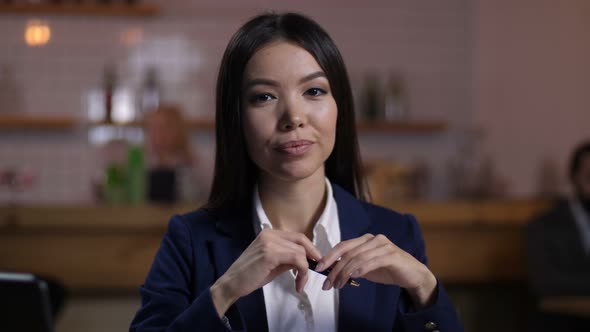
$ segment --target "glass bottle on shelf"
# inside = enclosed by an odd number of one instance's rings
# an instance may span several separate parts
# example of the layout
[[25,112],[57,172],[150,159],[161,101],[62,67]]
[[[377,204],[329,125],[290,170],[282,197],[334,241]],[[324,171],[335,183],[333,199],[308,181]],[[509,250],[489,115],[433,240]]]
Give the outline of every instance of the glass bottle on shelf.
[[113,99],[117,81],[116,69],[114,65],[109,65],[105,68],[103,81],[105,113],[104,122],[108,124],[112,123],[113,121],[112,115],[113,111]]
[[133,204],[144,203],[146,196],[146,172],[144,160],[144,149],[139,145],[131,145],[128,149],[127,179],[127,189],[128,201]]
[[383,99],[384,118],[388,121],[395,121],[404,120],[408,118],[408,110],[407,106],[405,102],[405,98],[403,89],[403,85],[400,77],[392,74],[389,78],[384,94]]
[[140,92],[139,105],[140,112],[142,117],[146,112],[154,111],[159,107],[160,103],[161,96],[161,91],[159,83],[158,74],[155,67],[151,67],[147,69],[144,81]]
[[380,116],[382,112],[381,108],[379,86],[379,81],[378,76],[374,73],[368,73],[366,76],[364,85],[361,96],[361,109],[363,116],[366,120],[373,121],[377,120]]

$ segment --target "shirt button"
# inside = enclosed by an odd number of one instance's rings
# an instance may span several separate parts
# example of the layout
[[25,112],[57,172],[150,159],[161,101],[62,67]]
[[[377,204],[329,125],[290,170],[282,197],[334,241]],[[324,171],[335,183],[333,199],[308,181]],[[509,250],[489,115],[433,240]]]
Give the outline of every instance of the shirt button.
[[428,322],[424,324],[424,328],[429,331],[434,331],[437,327],[437,325],[433,322]]
[[304,310],[305,306],[305,304],[301,302],[298,304],[298,308],[301,310]]

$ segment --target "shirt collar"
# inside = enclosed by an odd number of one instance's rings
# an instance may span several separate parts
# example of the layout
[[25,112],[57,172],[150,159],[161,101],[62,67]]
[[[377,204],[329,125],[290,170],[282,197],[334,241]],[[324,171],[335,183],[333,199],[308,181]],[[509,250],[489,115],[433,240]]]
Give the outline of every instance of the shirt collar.
[[590,255],[590,216],[586,212],[583,207],[580,201],[576,199],[570,201],[570,209],[572,213],[580,233],[582,244],[585,250],[587,255]]
[[[313,229],[313,242],[318,248],[323,255],[326,251],[334,247],[340,241],[340,231],[337,207],[330,181],[326,178],[325,178],[327,198],[324,208],[320,216]],[[268,228],[272,230],[272,225],[262,206],[257,185],[254,185],[254,209],[253,214],[254,228],[257,235],[262,229]]]

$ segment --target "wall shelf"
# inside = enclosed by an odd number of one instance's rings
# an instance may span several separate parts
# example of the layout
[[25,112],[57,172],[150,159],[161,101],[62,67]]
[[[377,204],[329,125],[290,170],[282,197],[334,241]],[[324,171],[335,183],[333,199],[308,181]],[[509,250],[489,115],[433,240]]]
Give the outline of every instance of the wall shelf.
[[77,119],[70,115],[50,115],[4,114],[0,114],[0,129],[7,130],[35,129],[50,130],[61,130],[74,128],[77,124]]
[[0,4],[0,14],[48,14],[71,15],[100,16],[121,16],[144,17],[156,16],[159,12],[159,8],[150,4],[114,4],[82,3],[78,4],[72,3],[47,4],[43,3],[38,4],[32,3],[15,3],[13,4]]
[[[188,128],[192,130],[210,129],[214,129],[215,125],[213,120],[197,118],[193,118],[188,120]],[[139,122],[118,123],[114,122],[109,123],[107,122],[92,122],[88,124],[90,127],[105,126],[122,127],[126,127],[133,128],[142,126],[143,125]]]
[[[21,129],[48,129],[50,130],[74,128],[77,124],[77,119],[69,115],[36,115],[0,114],[0,128],[16,130]],[[364,121],[357,123],[359,133],[369,133],[373,132],[386,133],[414,133],[421,134],[434,133],[444,131],[447,127],[446,123],[439,121],[407,121],[385,122],[375,122]],[[198,118],[193,118],[188,121],[188,127],[192,130],[211,130],[215,128],[214,120]],[[107,125],[121,127],[141,127],[140,122],[122,123],[124,124],[100,122],[93,122],[88,125],[92,127]]]
[[[383,133],[417,133],[422,134],[439,132],[443,131],[447,128],[447,124],[442,121],[397,121],[393,122],[363,121],[357,123],[357,128],[360,133],[380,132]],[[215,125],[214,121],[209,119],[202,119],[197,118],[189,120],[188,128],[196,130],[209,129],[214,129]],[[136,122],[120,124],[111,123],[113,126],[136,127],[140,126],[140,124]],[[104,125],[109,125],[103,122],[99,122],[97,123],[92,123],[91,126]]]

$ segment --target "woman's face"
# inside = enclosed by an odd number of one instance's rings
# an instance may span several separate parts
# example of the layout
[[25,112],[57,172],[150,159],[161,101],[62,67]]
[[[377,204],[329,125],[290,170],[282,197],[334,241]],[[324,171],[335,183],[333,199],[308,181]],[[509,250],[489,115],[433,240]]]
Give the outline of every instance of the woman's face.
[[270,177],[289,181],[301,179],[316,175],[324,176],[324,163],[334,148],[337,113],[337,106],[330,89],[330,85],[324,72],[311,54],[296,44],[284,41],[277,41],[268,44],[257,51],[247,63],[242,84],[242,96],[243,126],[249,155],[259,169],[261,177]]

